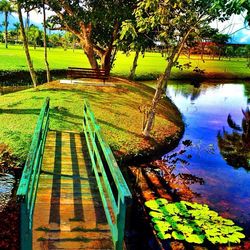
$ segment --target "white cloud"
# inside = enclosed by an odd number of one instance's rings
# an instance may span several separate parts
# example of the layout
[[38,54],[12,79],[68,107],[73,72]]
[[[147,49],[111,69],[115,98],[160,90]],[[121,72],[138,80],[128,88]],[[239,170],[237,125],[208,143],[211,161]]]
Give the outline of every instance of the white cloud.
[[245,20],[244,13],[241,15],[234,15],[228,20],[224,22],[216,21],[210,24],[211,27],[216,28],[222,33],[227,34],[231,36],[231,43],[237,43],[250,44],[250,27],[243,21]]

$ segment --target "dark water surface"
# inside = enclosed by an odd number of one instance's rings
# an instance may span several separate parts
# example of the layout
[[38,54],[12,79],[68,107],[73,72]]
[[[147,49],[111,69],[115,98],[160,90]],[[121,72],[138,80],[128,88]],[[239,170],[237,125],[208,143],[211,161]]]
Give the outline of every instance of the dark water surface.
[[[204,84],[197,88],[188,84],[169,84],[167,94],[177,106],[183,115],[184,121],[186,125],[185,133],[178,147],[173,151],[165,156],[166,157],[183,149],[187,151],[179,157],[184,161],[178,161],[175,169],[175,173],[188,173],[204,179],[204,184],[191,184],[192,191],[198,193],[193,200],[202,203],[206,203],[213,209],[217,211],[223,216],[230,218],[245,228],[245,232],[249,237],[250,233],[250,172],[243,168],[235,168],[227,164],[221,155],[218,145],[217,136],[218,132],[224,129],[229,132],[233,130],[228,126],[227,121],[228,114],[230,113],[233,119],[237,124],[241,124],[242,116],[241,109],[247,109],[249,93],[246,91],[250,84]],[[182,142],[189,139],[193,142],[190,146],[185,146]]]
[[10,174],[1,174],[0,172],[0,213],[3,210],[10,200],[12,195],[12,191],[14,187],[15,181],[15,177]]
[[30,88],[30,86],[7,86],[9,87],[5,86],[7,87],[0,87],[0,95],[3,95],[11,93],[20,91]]

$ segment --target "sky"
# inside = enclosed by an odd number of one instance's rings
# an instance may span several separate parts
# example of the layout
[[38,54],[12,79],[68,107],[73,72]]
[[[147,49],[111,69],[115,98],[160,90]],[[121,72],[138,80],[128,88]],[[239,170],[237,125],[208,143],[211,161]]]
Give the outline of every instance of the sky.
[[244,23],[244,14],[240,15],[233,15],[230,19],[230,20],[223,22],[216,21],[212,23],[211,22],[211,27],[219,29],[220,32],[222,33],[231,35],[231,39],[230,43],[243,44],[250,44],[250,26]]
[[[230,43],[243,44],[250,44],[250,27],[245,25],[244,22],[244,14],[240,15],[233,15],[229,20],[222,23],[223,22],[216,21],[210,24],[212,28],[218,28],[221,33],[227,34],[231,35],[231,38]],[[40,26],[38,27],[42,27],[41,22],[42,24],[42,15],[41,15],[34,11],[33,10],[30,14],[31,23]],[[18,21],[17,15],[16,14],[12,14],[10,18],[10,29],[12,26],[12,24]],[[3,20],[3,15],[0,14],[0,24],[2,24]],[[3,30],[3,27],[0,27],[0,30]]]

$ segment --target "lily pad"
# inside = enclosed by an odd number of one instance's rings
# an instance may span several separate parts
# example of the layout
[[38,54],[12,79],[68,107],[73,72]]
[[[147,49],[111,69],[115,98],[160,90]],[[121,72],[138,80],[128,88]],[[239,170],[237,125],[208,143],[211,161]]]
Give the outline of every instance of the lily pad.
[[157,212],[152,211],[148,213],[150,214],[149,215],[152,217],[159,219],[164,219],[165,215],[164,217],[164,214]]
[[234,232],[233,235],[233,236],[237,237],[241,239],[241,238],[245,238],[245,235],[242,233],[238,232]]
[[178,232],[174,231],[172,233],[173,238],[177,240],[185,240],[185,236],[181,233],[176,233]]
[[205,237],[204,235],[200,235],[193,234],[189,235],[187,238],[186,236],[186,241],[190,243],[202,244],[204,241]]
[[171,239],[169,238],[171,238],[171,234],[162,232],[158,232],[157,235],[161,240]]
[[205,204],[192,203],[184,201],[172,203],[168,203],[166,199],[156,199],[144,204],[153,211],[148,212],[151,217],[154,224],[154,228],[157,232],[158,237],[163,240],[174,238],[176,240],[185,240],[190,243],[201,244],[203,243],[205,239],[214,244],[240,243],[241,239],[245,238],[245,235],[240,231],[244,230],[240,227],[235,225],[233,221],[229,219],[226,219],[218,215],[218,213],[212,210]]

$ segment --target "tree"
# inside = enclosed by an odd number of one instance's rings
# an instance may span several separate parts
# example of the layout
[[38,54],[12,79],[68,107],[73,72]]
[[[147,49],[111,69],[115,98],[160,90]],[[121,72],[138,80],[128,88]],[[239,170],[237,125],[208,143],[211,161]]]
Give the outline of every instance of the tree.
[[32,24],[29,28],[27,34],[29,42],[29,44],[30,42],[33,46],[35,50],[38,44],[42,39],[42,33],[37,26],[36,26]]
[[61,46],[61,42],[60,39],[59,34],[51,34],[51,36],[50,34],[48,38],[49,40],[50,46],[53,47]]
[[70,32],[77,37],[87,57],[92,68],[99,69],[98,58],[100,61],[100,67],[110,72],[111,59],[114,52],[114,41],[118,38],[118,34],[121,26],[122,21],[130,18],[133,8],[133,6],[136,0],[111,0],[95,1],[91,0],[85,1],[71,0],[73,1],[56,0],[52,0],[46,2],[50,9],[57,14],[49,18],[49,21],[54,24],[54,29],[65,30]]
[[51,77],[49,65],[47,51],[47,35],[46,18],[46,13],[45,2],[46,1],[42,0],[43,19],[44,36],[43,38],[44,46],[44,58],[46,70],[47,80],[47,82],[50,82],[51,81]]
[[119,49],[123,50],[125,53],[129,53],[131,50],[136,52],[135,53],[135,54],[132,67],[128,78],[134,81],[136,69],[138,65],[138,62],[139,54],[142,53],[144,54],[147,48],[153,47],[155,45],[153,39],[153,33],[145,34],[139,32],[135,30],[135,24],[130,20],[131,21],[124,22],[122,26],[121,34],[119,42]]
[[231,37],[227,34],[215,33],[216,34],[212,35],[211,40],[216,46],[216,48],[218,53],[219,61],[221,58],[221,54],[222,56],[223,49],[230,38]]
[[199,41],[200,39],[201,46],[201,50],[200,54],[201,56],[201,60],[204,61],[204,55],[206,46],[211,42],[211,37],[218,33],[218,29],[211,28],[209,25],[204,25],[204,26],[200,28],[198,36]]
[[3,34],[4,33],[0,32],[0,40],[2,43],[4,36],[3,38]]
[[168,61],[164,72],[158,80],[156,89],[145,125],[143,132],[144,136],[149,136],[152,129],[153,124],[156,112],[156,108],[164,93],[171,73],[172,67],[176,64],[181,53],[190,34],[191,33],[196,30],[198,32],[200,28],[209,23],[217,18],[225,19],[226,15],[223,8],[227,9],[227,1],[225,0],[220,1],[216,0],[209,1],[205,0],[169,0],[165,1],[161,0],[141,0],[137,5],[137,7],[134,12],[137,26],[139,32],[148,32],[151,30],[155,32],[155,37],[166,44],[169,49]]
[[16,33],[16,41],[18,44],[19,36],[20,28],[20,24],[21,23],[17,22],[12,25],[16,28],[14,30]]
[[226,46],[225,52],[225,56],[228,57],[229,60],[231,60],[231,58],[235,56],[235,52],[233,46]]
[[23,40],[24,47],[26,56],[27,62],[29,69],[30,74],[32,79],[33,85],[35,88],[37,85],[37,78],[30,55],[29,50],[27,38],[23,21],[22,10],[22,6],[20,2],[18,1],[16,1],[17,10],[20,24],[20,28]]
[[12,5],[9,1],[5,0],[1,0],[0,3],[0,12],[4,13],[4,18],[5,16],[4,20],[5,32],[5,48],[8,48],[8,27],[9,21],[8,23],[8,18],[11,13],[15,11]]

